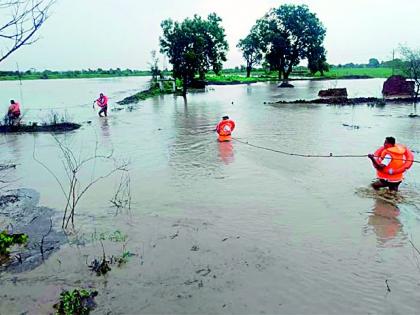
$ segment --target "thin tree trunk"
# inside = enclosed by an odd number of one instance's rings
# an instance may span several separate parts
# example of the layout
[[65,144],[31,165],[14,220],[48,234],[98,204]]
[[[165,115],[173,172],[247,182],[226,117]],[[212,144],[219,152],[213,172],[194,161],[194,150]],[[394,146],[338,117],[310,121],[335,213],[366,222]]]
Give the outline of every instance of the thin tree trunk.
[[246,77],[249,78],[251,73],[251,68],[249,65],[246,69],[247,74]]
[[188,80],[187,76],[184,76],[183,79],[183,86],[182,95],[185,97],[187,93]]

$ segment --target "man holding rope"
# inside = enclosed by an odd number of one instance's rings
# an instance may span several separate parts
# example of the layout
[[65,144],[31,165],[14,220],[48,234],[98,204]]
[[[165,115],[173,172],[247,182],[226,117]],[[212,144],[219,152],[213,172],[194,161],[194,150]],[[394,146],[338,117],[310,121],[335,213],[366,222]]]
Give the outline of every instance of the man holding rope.
[[398,188],[404,178],[404,174],[412,165],[414,161],[414,155],[407,147],[401,144],[396,144],[396,141],[394,137],[387,137],[385,140],[384,145],[377,150],[374,154],[368,154],[368,157],[372,162],[377,172],[377,176],[378,180],[371,184],[375,190],[388,187],[390,191],[398,191]]
[[108,97],[106,96],[102,93],[100,93],[100,95],[98,99],[94,101],[93,106],[94,109],[95,107],[95,102],[101,108],[99,112],[98,113],[99,116],[102,117],[103,117],[102,114],[103,112],[106,118],[107,114],[108,104]]

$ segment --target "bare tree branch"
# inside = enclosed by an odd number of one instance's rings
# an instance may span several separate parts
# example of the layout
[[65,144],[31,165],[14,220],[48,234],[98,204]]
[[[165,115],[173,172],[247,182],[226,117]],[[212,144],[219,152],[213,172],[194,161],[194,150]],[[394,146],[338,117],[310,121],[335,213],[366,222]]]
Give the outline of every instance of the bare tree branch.
[[31,45],[39,39],[35,37],[35,35],[49,17],[48,13],[55,0],[0,0],[0,48],[6,52],[0,54],[0,63],[21,47],[25,45]]

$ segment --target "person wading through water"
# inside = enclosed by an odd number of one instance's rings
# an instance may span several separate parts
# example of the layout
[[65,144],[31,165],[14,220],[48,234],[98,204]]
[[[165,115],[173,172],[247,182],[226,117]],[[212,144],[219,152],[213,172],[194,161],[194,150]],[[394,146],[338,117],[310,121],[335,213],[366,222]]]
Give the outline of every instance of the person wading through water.
[[108,98],[107,95],[106,97],[103,93],[100,93],[100,97],[96,100],[95,100],[93,104],[93,108],[95,108],[95,102],[101,108],[99,112],[98,113],[99,116],[103,118],[102,113],[104,113],[104,116],[107,116]]
[[412,152],[405,146],[401,144],[396,144],[396,141],[394,137],[387,137],[385,140],[384,145],[377,150],[374,154],[368,154],[368,157],[372,162],[377,172],[377,180],[371,186],[376,190],[387,187],[391,191],[398,191],[398,188],[404,177],[404,173],[413,165],[414,156]]
[[20,111],[20,104],[17,102],[13,100],[10,100],[10,106],[9,106],[7,114],[5,118],[6,118],[6,123],[9,125],[14,125],[18,123],[19,123],[20,119],[21,112]]
[[228,116],[223,116],[222,121],[220,121],[216,127],[215,131],[218,133],[218,141],[223,142],[232,140],[231,139],[231,134],[235,128],[235,123],[232,119],[231,121]]

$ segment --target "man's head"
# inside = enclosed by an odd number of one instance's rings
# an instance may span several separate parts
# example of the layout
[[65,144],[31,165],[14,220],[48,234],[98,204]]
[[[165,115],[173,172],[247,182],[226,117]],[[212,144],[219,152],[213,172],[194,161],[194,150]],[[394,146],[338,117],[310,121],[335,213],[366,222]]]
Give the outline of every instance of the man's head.
[[229,116],[223,116],[222,119],[224,120],[228,120],[229,118]]
[[103,97],[105,95],[102,93],[100,93],[100,97]]
[[384,147],[387,148],[395,146],[396,141],[394,137],[387,137],[385,138]]
[[15,101],[14,100],[10,100],[10,104],[15,104]]

